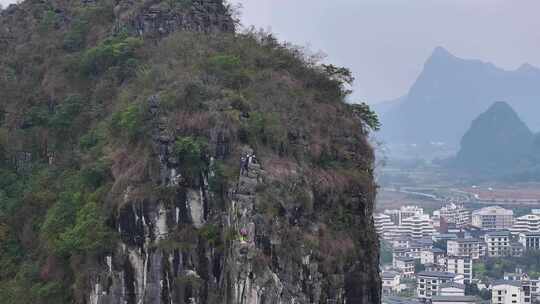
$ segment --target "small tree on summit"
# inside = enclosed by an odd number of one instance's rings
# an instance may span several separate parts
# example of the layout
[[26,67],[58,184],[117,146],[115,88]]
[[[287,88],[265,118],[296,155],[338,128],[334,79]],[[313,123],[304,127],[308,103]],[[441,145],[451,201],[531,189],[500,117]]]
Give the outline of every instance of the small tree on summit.
[[376,131],[380,130],[381,126],[378,116],[370,107],[369,105],[363,102],[358,104],[349,104],[353,112],[365,125],[369,127],[370,130]]

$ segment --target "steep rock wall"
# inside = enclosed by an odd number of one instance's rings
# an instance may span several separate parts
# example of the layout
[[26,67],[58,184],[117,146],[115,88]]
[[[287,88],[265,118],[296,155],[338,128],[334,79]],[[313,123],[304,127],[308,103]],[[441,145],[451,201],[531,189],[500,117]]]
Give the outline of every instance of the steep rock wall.
[[[265,184],[268,178],[264,169],[251,148],[243,146],[237,180],[228,192],[224,210],[210,210],[217,204],[208,189],[208,175],[213,174],[211,165],[200,173],[200,181],[196,187],[182,184],[183,164],[175,162],[172,152],[173,135],[167,133],[160,123],[167,119],[160,109],[158,96],[152,96],[148,101],[150,111],[154,121],[152,134],[155,155],[160,164],[159,185],[174,190],[173,204],[150,198],[132,199],[130,193],[135,190],[129,185],[123,197],[124,202],[113,224],[121,236],[115,251],[101,260],[102,269],[92,276],[89,282],[87,299],[90,304],[106,304],[215,303],[247,304],[278,303],[376,303],[380,302],[377,245],[369,240],[369,234],[374,233],[371,218],[372,193],[365,197],[349,198],[365,208],[356,219],[361,247],[358,256],[350,269],[339,269],[330,274],[325,270],[321,270],[321,258],[313,256],[313,250],[302,240],[292,240],[287,236],[294,231],[297,238],[307,234],[319,232],[321,223],[313,222],[299,210],[300,206],[289,206],[290,210],[279,210],[277,215],[270,219],[264,217],[258,210],[260,203],[257,193]],[[210,224],[225,232],[221,234],[222,244],[218,246],[193,232]],[[166,245],[169,233],[180,229],[185,238],[181,243]],[[295,178],[302,179],[296,170],[290,170]],[[223,150],[216,141],[216,152]]]

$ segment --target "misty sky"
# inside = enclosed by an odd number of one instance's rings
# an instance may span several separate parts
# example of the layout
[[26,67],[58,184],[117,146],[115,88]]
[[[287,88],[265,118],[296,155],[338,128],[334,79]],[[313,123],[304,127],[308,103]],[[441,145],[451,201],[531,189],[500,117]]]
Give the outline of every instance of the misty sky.
[[526,62],[540,67],[540,1],[535,0],[318,0],[233,0],[243,5],[243,23],[271,29],[281,39],[303,45],[310,45],[311,49],[324,51],[331,62],[351,68],[356,75],[355,98],[375,102],[404,95],[421,70],[424,62],[436,46],[442,46],[459,57],[479,59],[492,62],[505,69],[514,69]]
[[[459,57],[483,59],[506,69],[514,69],[525,62],[540,66],[540,2],[535,0],[328,0],[230,0],[242,4],[242,20],[244,24],[270,29],[281,39],[303,46],[308,46],[314,51],[322,51],[328,55],[327,61],[351,68],[355,74],[356,81],[354,98],[372,103],[404,95],[421,70],[424,62],[435,46],[441,45]],[[0,0],[4,6],[11,0]]]

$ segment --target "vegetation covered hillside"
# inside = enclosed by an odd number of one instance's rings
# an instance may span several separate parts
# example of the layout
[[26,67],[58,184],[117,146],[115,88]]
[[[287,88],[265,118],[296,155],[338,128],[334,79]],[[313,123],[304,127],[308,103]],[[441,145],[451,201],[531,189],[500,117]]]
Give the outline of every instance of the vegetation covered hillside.
[[489,109],[474,120],[470,128],[461,141],[461,148],[456,158],[451,161],[451,166],[476,178],[496,180],[503,180],[513,182],[540,181],[540,135],[532,133],[527,126],[506,102],[495,102]]
[[256,32],[237,33],[230,9],[220,0],[131,1],[123,0],[46,1],[28,0],[0,12],[0,303],[83,303],[102,304],[129,303],[380,303],[380,281],[378,271],[378,244],[371,217],[374,203],[373,154],[366,135],[379,125],[376,118],[366,105],[350,105],[344,102],[352,78],[348,70],[318,63],[297,48],[284,45],[268,34]]
[[492,174],[502,176],[515,169],[518,163],[529,151],[533,138],[533,134],[527,126],[507,103],[503,102],[495,102],[489,109],[472,122],[471,127],[463,137],[461,143],[461,149],[456,159],[457,165],[472,171],[477,171],[486,174]]

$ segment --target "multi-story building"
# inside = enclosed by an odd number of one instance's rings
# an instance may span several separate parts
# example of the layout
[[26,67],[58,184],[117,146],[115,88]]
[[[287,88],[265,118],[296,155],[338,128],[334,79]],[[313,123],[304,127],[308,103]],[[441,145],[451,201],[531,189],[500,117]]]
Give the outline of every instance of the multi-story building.
[[454,273],[454,274],[463,276],[463,282],[468,284],[472,282],[473,276],[473,264],[472,259],[468,256],[448,256],[446,259],[446,266],[447,272]]
[[412,240],[411,238],[404,236],[403,237],[395,238],[391,241],[392,246],[394,249],[397,248],[409,248],[411,244]]
[[398,272],[392,271],[383,271],[381,275],[383,292],[385,294],[392,294],[397,293],[401,291],[400,275]]
[[504,273],[504,281],[520,281],[522,285],[522,289],[525,294],[525,302],[528,303],[528,293],[530,292],[531,301],[534,300],[537,302],[540,300],[540,278],[529,278],[528,274],[521,271],[521,269],[516,269],[516,273]]
[[519,281],[497,281],[492,284],[491,288],[492,292],[491,304],[519,304],[530,303],[530,291],[529,293],[528,302],[526,302],[526,290],[523,289],[523,284]]
[[512,234],[517,235],[521,233],[540,232],[540,215],[536,214],[530,214],[515,218],[513,226],[509,229]]
[[406,218],[418,215],[424,214],[424,212],[423,208],[416,206],[403,206],[399,209],[395,209],[385,210],[383,214],[388,215],[393,223],[398,226],[402,224],[402,220]]
[[392,254],[393,260],[394,262],[397,258],[401,258],[410,257],[408,248],[393,248],[392,250]]
[[401,221],[401,211],[397,209],[386,209],[388,210],[384,210],[383,214],[388,215],[395,226],[396,226],[400,225]]
[[436,272],[445,272],[446,270],[445,258],[444,256],[441,260],[441,263],[428,263],[423,265],[425,269],[425,271]]
[[413,216],[425,214],[423,208],[417,206],[411,205],[413,206],[404,206],[400,208],[401,216],[401,220],[408,218]]
[[428,264],[438,264],[440,259],[445,255],[444,251],[438,248],[434,248],[430,249],[423,249],[420,254],[420,260],[421,264],[425,265]]
[[525,232],[523,233],[519,233],[519,242],[524,248],[524,250],[540,250],[540,232]]
[[413,258],[407,257],[398,257],[393,260],[393,267],[399,270],[402,278],[411,278],[414,276],[415,266],[417,260]]
[[435,242],[441,241],[445,241],[458,239],[458,236],[454,233],[440,233],[432,236],[432,240]]
[[451,203],[444,206],[435,213],[440,217],[444,219],[446,223],[452,223],[456,225],[456,227],[460,228],[470,224],[471,212],[462,205],[458,205]]
[[401,228],[404,234],[410,237],[415,239],[426,238],[431,238],[435,232],[432,221],[429,215],[425,214],[419,214],[411,217],[406,218],[402,220]]
[[474,238],[459,238],[461,239],[449,240],[447,242],[447,254],[454,256],[467,256],[474,260],[476,260],[485,255],[485,244],[482,240]]
[[384,239],[388,239],[388,233],[391,232],[395,225],[394,224],[389,216],[385,214],[381,213],[378,213],[373,216],[375,228],[379,236],[380,237]]
[[416,274],[417,282],[417,297],[424,299],[430,299],[434,296],[440,295],[440,286],[445,283],[454,282],[455,274],[447,272],[433,272],[423,271]]
[[512,227],[513,223],[513,210],[508,210],[498,206],[490,206],[476,210],[472,212],[472,225],[486,230],[493,229],[508,229]]
[[526,274],[525,273],[522,279],[522,284],[526,286],[530,286],[530,288],[531,300],[535,300],[536,302],[540,302],[540,278],[531,278]]
[[486,255],[490,257],[494,257],[509,256],[511,253],[511,236],[510,232],[506,230],[496,231],[487,232],[484,237],[485,237],[486,249]]
[[403,234],[401,230],[400,226],[394,225],[393,226],[387,227],[384,233],[383,238],[386,240],[392,241],[392,240],[403,237]]

